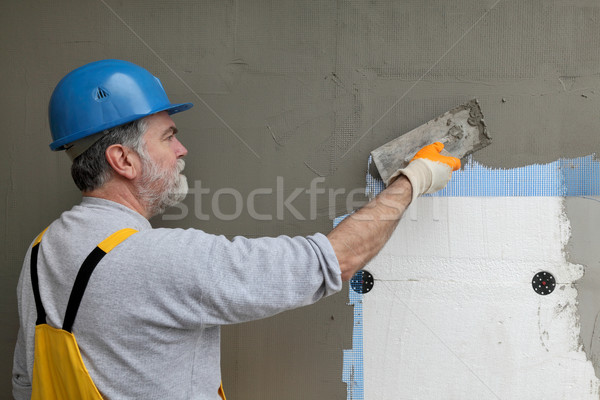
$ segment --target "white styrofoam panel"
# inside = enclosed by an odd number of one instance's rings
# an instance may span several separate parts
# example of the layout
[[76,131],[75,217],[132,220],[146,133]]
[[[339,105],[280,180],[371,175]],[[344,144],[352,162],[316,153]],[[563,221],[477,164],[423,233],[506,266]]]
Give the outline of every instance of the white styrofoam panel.
[[[365,399],[599,399],[600,383],[580,344],[576,299],[577,293],[572,283],[582,276],[584,267],[566,262],[563,249],[569,237],[569,224],[563,212],[563,199],[558,197],[435,197],[420,199],[407,214],[382,252],[366,267],[375,277],[374,289],[363,296],[364,374]],[[553,293],[542,297],[533,291],[530,280],[539,271],[550,271],[556,278],[557,286]]]

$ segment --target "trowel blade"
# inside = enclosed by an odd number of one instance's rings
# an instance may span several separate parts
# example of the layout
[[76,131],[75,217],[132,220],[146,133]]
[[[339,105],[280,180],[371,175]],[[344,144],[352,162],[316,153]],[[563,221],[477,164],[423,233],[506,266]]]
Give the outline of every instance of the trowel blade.
[[442,142],[445,146],[445,150],[453,156],[461,159],[491,144],[491,138],[487,130],[478,101],[474,99],[467,103],[459,106],[381,146],[371,152],[372,158],[382,180],[387,184],[390,177],[399,169],[404,168],[421,148],[434,142]]

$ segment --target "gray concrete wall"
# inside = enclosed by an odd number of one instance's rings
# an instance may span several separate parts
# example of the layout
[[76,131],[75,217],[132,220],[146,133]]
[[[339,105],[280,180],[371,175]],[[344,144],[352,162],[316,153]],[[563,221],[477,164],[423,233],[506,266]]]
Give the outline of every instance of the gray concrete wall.
[[[596,0],[558,1],[504,0],[327,2],[269,1],[74,1],[58,0],[50,2],[4,2],[0,16],[0,79],[5,120],[0,160],[0,205],[4,210],[0,237],[2,316],[6,328],[0,334],[0,397],[9,398],[12,353],[17,329],[15,287],[24,253],[32,238],[62,211],[79,201],[79,194],[70,179],[68,157],[48,151],[50,137],[46,113],[48,99],[56,82],[72,68],[100,58],[123,58],[144,66],[162,79],[172,101],[194,101],[195,108],[174,118],[189,152],[186,172],[192,188],[210,188],[209,195],[191,194],[183,205],[152,221],[157,226],[193,227],[228,236],[302,235],[331,229],[331,215],[341,215],[364,199],[348,193],[363,186],[367,155],[372,149],[473,97],[479,99],[495,144],[476,154],[475,160],[492,167],[507,168],[600,152],[600,3]],[[229,399],[346,399],[345,384],[341,382],[342,350],[351,347],[351,311],[344,293],[316,305],[265,320],[223,329],[223,379]],[[577,223],[571,247],[575,258],[585,261],[589,279],[580,285],[582,342],[590,349],[597,310],[598,287],[593,279],[599,266],[596,252],[583,250],[599,238],[594,224]],[[269,220],[260,220],[245,206],[237,218],[222,218],[236,213],[234,197],[223,195],[218,211],[211,204],[218,189],[235,189],[245,200],[255,188],[272,189],[272,195],[257,196],[256,212],[274,216]],[[303,191],[291,202],[298,212],[284,207],[278,215],[278,191],[284,199],[294,194],[296,188],[308,189],[316,176],[327,193],[316,196],[316,203]],[[567,208],[578,222],[597,211],[597,202],[570,201]],[[342,194],[329,197],[330,189]]]

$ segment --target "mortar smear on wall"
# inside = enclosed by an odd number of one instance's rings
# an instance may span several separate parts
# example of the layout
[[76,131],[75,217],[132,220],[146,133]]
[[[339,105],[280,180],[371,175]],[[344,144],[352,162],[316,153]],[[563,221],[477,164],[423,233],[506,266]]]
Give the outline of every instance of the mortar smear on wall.
[[[467,378],[455,376],[457,369],[479,368],[483,373],[469,372],[469,386],[478,385],[479,389],[454,387],[455,395],[494,398],[500,389],[487,382],[515,381],[509,365],[499,371],[478,357],[479,352],[465,348],[463,342],[440,338],[444,330],[426,328],[433,323],[426,318],[444,321],[445,315],[453,315],[452,310],[439,310],[440,305],[454,305],[455,310],[471,302],[479,289],[495,293],[498,301],[483,296],[477,305],[498,316],[505,346],[488,343],[492,352],[527,352],[533,345],[535,357],[516,357],[520,362],[541,364],[536,379],[548,378],[560,384],[559,376],[567,376],[560,370],[572,362],[570,367],[582,381],[588,380],[586,392],[598,397],[598,382],[578,343],[579,328],[575,303],[577,294],[571,283],[581,276],[583,268],[566,262],[562,251],[568,237],[569,224],[563,212],[561,197],[597,195],[600,191],[600,164],[591,156],[568,160],[508,170],[492,170],[469,160],[464,169],[455,173],[451,182],[443,192],[420,199],[411,209],[382,253],[366,268],[375,274],[379,289],[363,296],[350,291],[351,304],[355,304],[355,313],[353,349],[344,352],[344,380],[348,385],[348,399],[363,399],[365,394],[379,398],[391,398],[386,391],[426,399],[437,395],[434,388],[440,385],[447,388]],[[543,298],[532,291],[530,278],[534,271],[554,269],[562,288],[552,297]],[[385,314],[385,326],[376,328],[396,338],[392,343],[378,336],[374,349],[371,325],[377,324],[377,314]],[[436,358],[419,339],[434,333],[429,339],[447,355],[443,361]],[[383,188],[382,183],[367,175],[367,194],[373,197]],[[473,314],[482,317],[481,323],[472,320],[475,330],[485,328],[488,316],[466,309],[464,325]],[[535,339],[528,335],[526,305],[536,305],[531,323]],[[425,371],[437,371],[436,381],[419,381]],[[511,319],[525,325],[520,332],[510,330]],[[460,242],[444,236],[458,229]],[[363,371],[364,363],[372,368],[386,366],[383,371]],[[448,357],[455,360],[449,370],[443,369]],[[449,297],[438,303],[433,300],[443,292]],[[429,254],[418,254],[418,247],[429,248]],[[420,371],[417,359],[427,360]],[[457,335],[470,336],[456,326]],[[536,354],[540,347],[549,355]],[[490,341],[495,338],[494,333],[485,335]],[[501,299],[510,292],[514,299]],[[517,394],[521,388],[517,385],[511,389]],[[495,200],[475,197],[501,197]],[[485,228],[493,220],[496,226]],[[561,398],[550,394],[544,398]],[[456,197],[445,200],[434,197]],[[481,376],[491,372],[493,377]],[[403,387],[390,387],[402,383]]]

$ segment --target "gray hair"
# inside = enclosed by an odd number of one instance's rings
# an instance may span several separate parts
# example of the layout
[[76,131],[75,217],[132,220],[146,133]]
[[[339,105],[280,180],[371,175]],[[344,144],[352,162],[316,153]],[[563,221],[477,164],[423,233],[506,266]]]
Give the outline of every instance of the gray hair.
[[141,155],[145,154],[145,148],[142,138],[147,128],[147,120],[144,118],[103,131],[102,137],[83,153],[75,158],[71,167],[71,174],[75,183],[80,190],[86,192],[100,188],[109,180],[112,175],[112,169],[106,159],[105,153],[108,147],[115,144],[121,144],[130,148],[137,153]]

